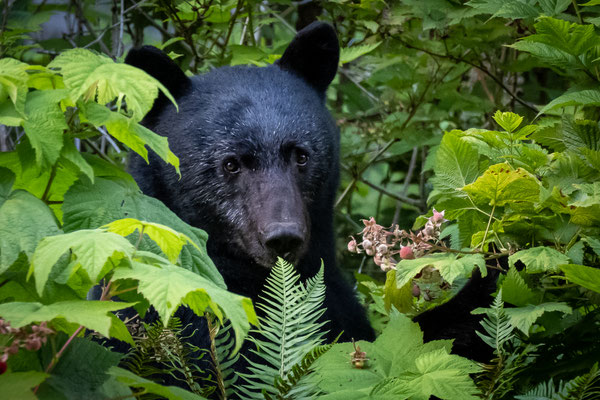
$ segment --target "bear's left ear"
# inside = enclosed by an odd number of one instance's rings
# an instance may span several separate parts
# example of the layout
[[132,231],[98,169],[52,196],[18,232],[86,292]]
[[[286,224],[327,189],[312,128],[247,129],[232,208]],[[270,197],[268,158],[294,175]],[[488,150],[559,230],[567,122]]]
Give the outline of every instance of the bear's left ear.
[[314,87],[319,92],[324,93],[336,74],[339,61],[340,50],[337,36],[335,30],[331,25],[318,21],[312,23],[298,32],[285,51],[282,57],[277,63],[281,69],[290,71],[298,75]]

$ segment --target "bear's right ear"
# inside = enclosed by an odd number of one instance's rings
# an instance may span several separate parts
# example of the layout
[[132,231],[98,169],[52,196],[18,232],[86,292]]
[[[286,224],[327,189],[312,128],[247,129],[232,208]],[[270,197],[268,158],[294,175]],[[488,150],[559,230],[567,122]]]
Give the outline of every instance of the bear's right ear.
[[312,23],[298,32],[285,51],[282,57],[277,63],[281,69],[293,72],[301,77],[321,93],[324,93],[336,74],[339,61],[340,48],[337,36],[333,27],[329,24],[317,21]]
[[[190,80],[176,63],[162,51],[155,47],[146,45],[140,48],[130,50],[125,59],[125,63],[143,70],[156,79],[166,87],[174,98],[178,97],[187,89],[191,87]],[[166,104],[167,98],[161,92],[158,98],[155,102],[153,110]]]

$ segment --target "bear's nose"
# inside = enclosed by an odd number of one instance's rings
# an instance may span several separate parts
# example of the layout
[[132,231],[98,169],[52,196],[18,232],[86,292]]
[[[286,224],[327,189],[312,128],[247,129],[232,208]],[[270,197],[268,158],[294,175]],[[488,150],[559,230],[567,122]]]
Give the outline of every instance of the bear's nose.
[[295,254],[302,246],[304,242],[304,235],[300,224],[294,223],[270,223],[265,230],[264,242],[266,246],[276,254],[284,258],[288,258],[290,254]]

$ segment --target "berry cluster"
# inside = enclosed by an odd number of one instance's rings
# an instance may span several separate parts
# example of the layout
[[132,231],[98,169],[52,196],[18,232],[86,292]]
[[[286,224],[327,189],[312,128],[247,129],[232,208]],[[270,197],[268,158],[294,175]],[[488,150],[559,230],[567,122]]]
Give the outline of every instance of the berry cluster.
[[5,363],[11,355],[17,354],[20,348],[24,348],[30,351],[36,351],[40,349],[42,345],[46,343],[48,336],[55,333],[52,329],[48,328],[46,322],[42,322],[38,325],[32,325],[28,327],[16,328],[12,328],[6,320],[0,318],[0,335],[12,335],[12,341],[9,346],[0,347],[0,363]]
[[372,216],[369,220],[362,220],[365,227],[359,234],[363,237],[359,244],[353,236],[348,245],[348,251],[355,253],[364,253],[369,256],[373,256],[374,262],[384,271],[394,269],[398,261],[393,257],[397,256],[401,259],[412,259],[420,257],[431,252],[433,246],[437,244],[440,239],[441,225],[447,221],[444,217],[444,211],[439,212],[434,209],[433,214],[427,221],[424,227],[416,233],[400,230],[398,225],[389,230],[378,224]]

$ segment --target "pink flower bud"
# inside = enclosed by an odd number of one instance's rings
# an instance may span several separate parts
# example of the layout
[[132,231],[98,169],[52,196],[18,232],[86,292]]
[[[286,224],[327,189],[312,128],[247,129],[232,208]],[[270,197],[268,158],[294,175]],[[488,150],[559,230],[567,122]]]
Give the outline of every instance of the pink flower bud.
[[375,252],[372,248],[372,247],[365,249],[365,253],[370,256],[372,256],[376,253]]
[[365,239],[362,243],[362,245],[365,250],[372,249],[373,244],[372,243],[370,240]]
[[400,250],[400,257],[403,259],[413,259],[415,258],[412,247],[410,246],[403,246]]
[[353,237],[352,239],[348,244],[348,251],[352,253],[357,253],[357,243],[355,239]]
[[30,335],[27,339],[25,343],[25,348],[30,351],[36,351],[40,349],[42,345],[42,342],[40,338],[36,336]]
[[418,298],[420,295],[420,291],[421,293],[419,286],[415,284],[413,284],[412,289],[411,291],[413,296]]
[[445,211],[446,210],[442,210],[441,212],[436,211],[434,207],[433,212],[433,217],[432,215],[433,222],[438,223],[446,222],[445,221],[444,217]]
[[377,246],[377,252],[383,255],[387,254],[388,252],[388,246],[385,244],[379,244],[381,245]]

